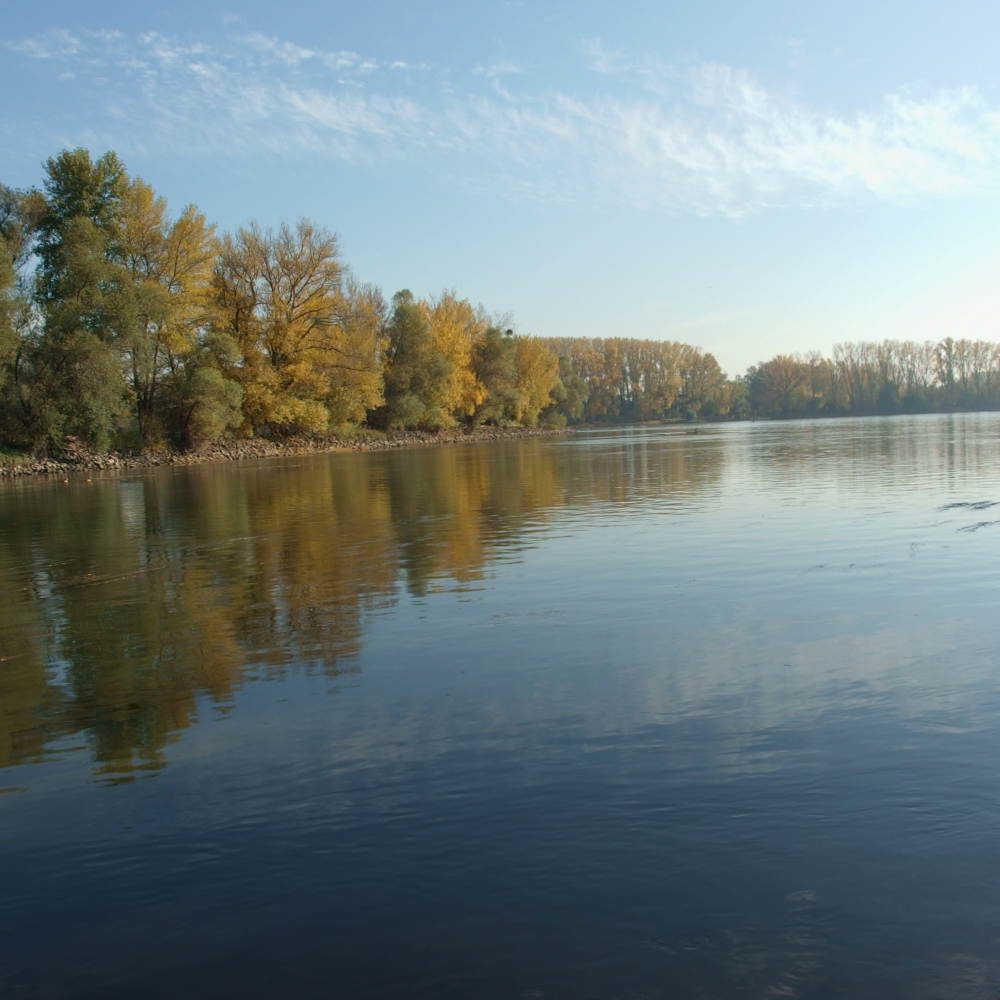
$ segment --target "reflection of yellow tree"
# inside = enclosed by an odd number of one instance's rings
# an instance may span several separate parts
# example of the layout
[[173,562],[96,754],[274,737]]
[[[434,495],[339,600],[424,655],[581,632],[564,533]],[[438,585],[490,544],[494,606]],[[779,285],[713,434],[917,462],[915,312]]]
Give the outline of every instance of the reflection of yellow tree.
[[688,449],[680,437],[668,445],[641,444],[605,453],[535,441],[376,454],[321,456],[302,461],[244,467],[199,467],[127,481],[111,479],[68,485],[11,486],[1,494],[5,544],[0,549],[0,596],[6,611],[0,630],[0,765],[37,760],[50,736],[85,731],[100,772],[117,780],[165,765],[165,746],[198,718],[199,705],[226,705],[240,685],[250,678],[283,676],[290,669],[321,670],[332,677],[349,666],[363,644],[366,612],[393,600],[401,576],[412,594],[428,593],[440,581],[473,582],[529,529],[562,506],[629,501],[642,492],[662,497],[695,491],[718,473],[721,452]]
[[[140,485],[104,481],[91,488],[52,492],[44,525],[26,494],[5,496],[30,547],[10,553],[17,568],[3,579],[43,578],[47,593],[32,600],[22,595],[23,617],[16,631],[3,627],[5,664],[0,683],[9,688],[2,713],[4,763],[20,762],[39,752],[49,729],[59,732],[85,730],[102,770],[119,774],[162,767],[166,741],[197,718],[198,694],[223,703],[247,676],[279,673],[298,661],[336,673],[338,661],[359,650],[362,608],[373,596],[388,593],[392,585],[385,506],[356,481],[346,486],[327,466],[324,475],[228,475],[224,472],[147,479]],[[46,662],[66,663],[64,679],[47,677]],[[350,521],[346,532],[331,511]],[[16,594],[6,604],[17,607]]]
[[343,456],[336,466],[329,461],[309,462],[278,475],[265,467],[240,479],[252,516],[251,536],[239,545],[246,599],[233,610],[241,645],[252,662],[273,674],[298,661],[319,665],[332,675],[343,658],[354,654],[360,649],[362,611],[392,592],[395,573],[391,560],[390,529],[387,500],[372,484],[369,465],[353,456]]
[[398,561],[412,593],[423,594],[432,580],[443,578],[464,582],[482,578],[484,567],[496,558],[497,550],[504,541],[522,530],[530,514],[555,506],[561,494],[555,452],[543,443],[525,442],[512,446],[435,449],[430,452],[408,452],[383,457],[398,549]]

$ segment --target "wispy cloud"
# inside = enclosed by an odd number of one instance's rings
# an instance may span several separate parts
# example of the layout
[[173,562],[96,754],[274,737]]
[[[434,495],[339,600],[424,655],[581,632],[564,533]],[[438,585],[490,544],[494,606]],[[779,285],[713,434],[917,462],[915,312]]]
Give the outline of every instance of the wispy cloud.
[[581,47],[581,51],[588,61],[591,69],[597,72],[612,75],[619,75],[628,65],[624,50],[608,48],[599,38],[584,39]]
[[748,74],[724,66],[704,65],[688,72],[682,97],[670,103],[647,99],[613,99],[574,104],[567,112],[595,144],[594,166],[609,181],[627,184],[635,200],[688,206],[696,211],[738,213],[782,205],[822,205],[869,196],[901,203],[925,196],[946,196],[1000,189],[1000,117],[973,88],[942,91],[921,98],[901,92],[884,98],[876,108],[848,117],[821,113],[760,87]]
[[[312,155],[351,160],[437,157],[455,177],[522,196],[568,200],[598,198],[668,211],[739,216],[777,206],[819,206],[875,198],[893,202],[1000,192],[1000,114],[972,87],[919,94],[901,90],[850,116],[822,111],[766,87],[744,71],[712,63],[680,68],[648,60],[634,60],[593,40],[584,46],[584,56],[597,78],[609,77],[605,95],[584,100],[552,89],[531,90],[533,77],[512,61],[470,68],[465,75],[399,60],[381,62],[350,51],[321,51],[257,33],[234,34],[222,43],[191,42],[155,33],[129,39],[115,33],[72,34],[61,30],[1,44],[24,59],[59,61],[80,87],[99,78],[126,83],[104,107],[107,120],[87,126],[113,135],[116,121],[124,126],[122,145],[240,155],[259,149],[291,156]],[[517,77],[520,89],[512,92],[497,83],[501,77]]]
[[5,47],[28,57],[38,59],[51,59],[76,55],[81,49],[81,42],[69,32],[64,29],[53,29],[36,36],[18,40],[4,41]]

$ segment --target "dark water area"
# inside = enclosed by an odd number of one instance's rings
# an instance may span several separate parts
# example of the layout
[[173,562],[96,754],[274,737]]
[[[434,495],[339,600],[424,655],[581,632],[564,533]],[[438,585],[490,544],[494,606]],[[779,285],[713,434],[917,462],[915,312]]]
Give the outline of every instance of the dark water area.
[[1000,996],[1000,414],[606,430],[559,439],[180,468],[3,485],[0,502],[0,996],[43,998],[481,997],[486,998],[985,998]]

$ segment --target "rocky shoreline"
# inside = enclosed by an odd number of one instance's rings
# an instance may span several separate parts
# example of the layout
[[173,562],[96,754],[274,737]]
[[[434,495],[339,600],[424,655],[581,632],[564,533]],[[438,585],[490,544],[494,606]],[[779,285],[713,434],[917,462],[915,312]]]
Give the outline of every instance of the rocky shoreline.
[[97,454],[80,451],[52,457],[13,459],[0,455],[0,480],[30,476],[49,475],[65,476],[71,473],[166,466],[179,466],[275,457],[287,457],[353,451],[374,451],[459,443],[473,443],[555,436],[568,433],[564,430],[549,430],[516,427],[500,427],[458,428],[436,432],[404,431],[382,433],[362,432],[349,437],[295,438],[279,441],[260,438],[223,440],[196,450],[120,451]]

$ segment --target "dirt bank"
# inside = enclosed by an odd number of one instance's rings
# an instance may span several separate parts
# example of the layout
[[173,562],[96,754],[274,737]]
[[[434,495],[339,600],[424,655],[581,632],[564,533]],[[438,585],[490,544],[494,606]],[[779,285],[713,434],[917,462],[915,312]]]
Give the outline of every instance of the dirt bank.
[[39,475],[64,475],[77,472],[177,465],[189,465],[215,462],[352,451],[374,451],[455,443],[471,443],[553,436],[567,432],[517,427],[482,427],[474,429],[459,428],[437,432],[405,431],[384,433],[360,432],[349,437],[297,438],[277,441],[261,438],[223,440],[192,451],[119,451],[100,454],[78,451],[44,459],[16,458],[0,455],[0,479]]

